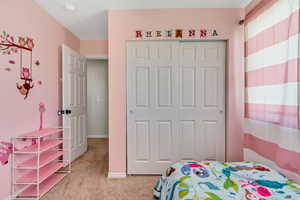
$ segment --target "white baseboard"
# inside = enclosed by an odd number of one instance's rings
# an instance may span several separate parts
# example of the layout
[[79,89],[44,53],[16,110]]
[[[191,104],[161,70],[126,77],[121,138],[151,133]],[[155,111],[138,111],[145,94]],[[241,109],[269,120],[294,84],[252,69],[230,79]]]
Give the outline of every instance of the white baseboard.
[[94,134],[96,135],[88,135],[88,138],[108,138],[108,135],[98,135]]
[[5,200],[11,200],[11,196],[7,196],[9,197],[5,198]]
[[128,177],[127,176],[127,174],[125,173],[111,172],[108,173],[108,178],[111,179],[120,179]]

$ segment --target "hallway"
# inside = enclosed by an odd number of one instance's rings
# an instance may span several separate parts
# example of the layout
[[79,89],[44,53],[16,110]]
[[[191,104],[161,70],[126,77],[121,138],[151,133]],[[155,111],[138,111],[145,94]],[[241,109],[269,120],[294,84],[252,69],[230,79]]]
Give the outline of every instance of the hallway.
[[88,139],[88,152],[72,163],[72,173],[66,177],[63,181],[53,188],[42,200],[149,200],[153,199],[152,194],[152,189],[158,179],[158,176],[130,176],[124,179],[107,179],[108,167],[108,139]]

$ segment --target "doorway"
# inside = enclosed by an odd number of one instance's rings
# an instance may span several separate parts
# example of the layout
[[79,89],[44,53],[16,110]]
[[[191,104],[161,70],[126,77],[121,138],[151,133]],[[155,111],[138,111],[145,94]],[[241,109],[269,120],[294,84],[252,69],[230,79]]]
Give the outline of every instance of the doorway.
[[88,138],[97,138],[96,140],[100,140],[99,138],[108,138],[107,118],[108,102],[108,62],[106,57],[87,57],[80,54],[66,45],[62,45],[62,79],[63,87],[62,94],[63,100],[61,113],[63,117],[63,125],[66,129],[67,134],[64,134],[64,144],[67,148],[70,144],[71,148],[71,152],[64,151],[64,156],[72,161],[73,161],[85,153],[88,148]]
[[127,43],[127,155],[128,159],[127,164],[128,174],[161,174],[165,168],[176,162],[183,160],[214,160],[225,161],[225,79],[226,57],[226,41],[181,42],[177,41],[135,41]]
[[108,138],[108,61],[104,59],[87,59],[87,138]]

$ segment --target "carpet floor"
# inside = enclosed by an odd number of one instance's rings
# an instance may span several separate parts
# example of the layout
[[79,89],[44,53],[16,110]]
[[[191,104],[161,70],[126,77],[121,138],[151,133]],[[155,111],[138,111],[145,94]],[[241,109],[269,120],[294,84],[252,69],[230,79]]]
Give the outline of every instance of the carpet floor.
[[72,173],[66,177],[41,199],[44,200],[153,200],[152,189],[159,177],[157,176],[129,176],[123,179],[107,179],[108,167],[108,139],[88,139],[88,151],[78,159],[72,163]]

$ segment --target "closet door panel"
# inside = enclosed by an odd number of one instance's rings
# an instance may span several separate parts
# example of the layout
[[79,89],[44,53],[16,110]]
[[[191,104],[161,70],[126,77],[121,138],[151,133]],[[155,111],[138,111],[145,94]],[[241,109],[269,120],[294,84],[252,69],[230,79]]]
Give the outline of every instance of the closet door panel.
[[[176,161],[176,150],[177,126],[176,122],[177,118],[177,112],[176,105],[178,105],[177,98],[177,88],[178,42],[154,42],[132,42],[128,43],[127,55],[128,85],[127,102],[128,100],[127,113],[128,162],[128,174],[160,174],[169,166]],[[136,129],[133,124],[136,122],[147,121],[147,128],[142,128]]]
[[225,160],[225,46],[225,42],[189,42],[163,41],[159,42],[149,41],[142,41],[138,42],[129,42],[127,50],[127,104],[128,174],[160,174],[173,163],[183,160]]

